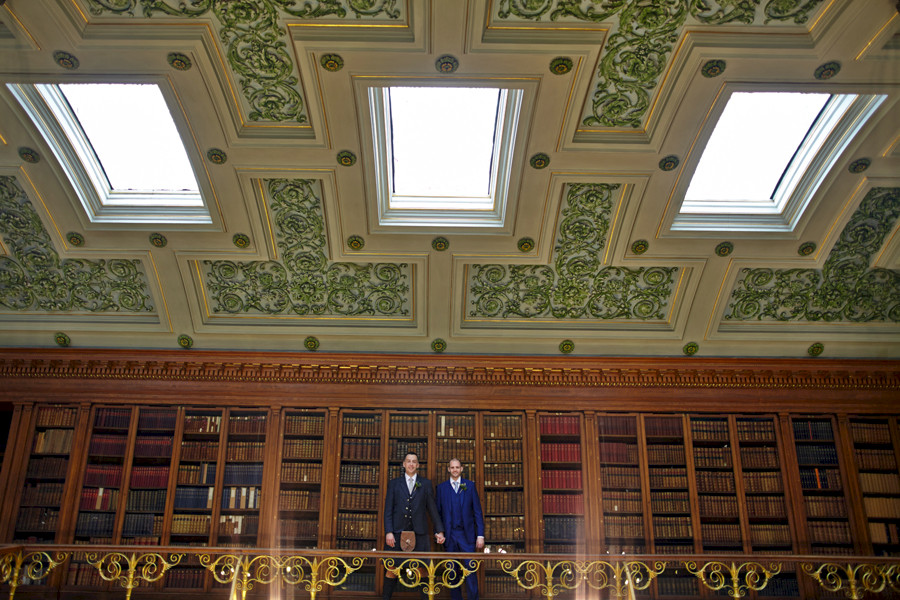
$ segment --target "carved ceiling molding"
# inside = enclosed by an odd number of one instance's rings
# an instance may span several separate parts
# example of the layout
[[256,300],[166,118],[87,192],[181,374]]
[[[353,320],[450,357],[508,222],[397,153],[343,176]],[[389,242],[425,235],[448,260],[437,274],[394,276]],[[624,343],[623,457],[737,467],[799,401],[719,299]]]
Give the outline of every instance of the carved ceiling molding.
[[621,388],[821,389],[838,390],[900,390],[900,361],[825,361],[818,359],[763,360],[721,359],[692,365],[695,359],[544,358],[539,360],[504,357],[441,357],[402,355],[319,355],[298,361],[296,355],[279,354],[256,355],[204,352],[183,357],[156,351],[126,357],[115,351],[10,351],[0,351],[0,379],[60,379],[235,382],[254,383],[296,383],[390,384],[465,386],[507,386]]

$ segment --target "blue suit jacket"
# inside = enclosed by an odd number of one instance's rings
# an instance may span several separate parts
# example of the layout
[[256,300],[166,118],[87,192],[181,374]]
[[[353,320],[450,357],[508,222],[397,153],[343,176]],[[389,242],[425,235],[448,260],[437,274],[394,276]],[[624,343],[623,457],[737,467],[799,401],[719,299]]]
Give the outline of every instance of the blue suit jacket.
[[[460,489],[462,511],[460,517],[466,541],[474,545],[478,536],[484,536],[484,523],[482,509],[475,484],[470,480],[460,477],[461,487],[465,485],[465,489]],[[459,525],[459,523],[454,523],[451,510],[451,504],[455,493],[450,481],[448,480],[437,485],[436,498],[437,507],[446,528],[445,533],[449,537],[454,525]]]

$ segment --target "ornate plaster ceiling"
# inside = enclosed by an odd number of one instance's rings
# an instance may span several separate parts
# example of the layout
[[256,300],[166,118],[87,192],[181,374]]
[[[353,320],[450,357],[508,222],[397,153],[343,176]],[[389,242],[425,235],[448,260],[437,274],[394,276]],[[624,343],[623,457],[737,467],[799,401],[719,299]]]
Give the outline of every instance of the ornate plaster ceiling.
[[[3,83],[140,81],[160,84],[195,164],[212,221],[209,225],[118,224],[91,222],[56,157],[4,84],[0,108],[0,345],[33,347],[67,344],[77,347],[284,350],[610,355],[898,357],[900,345],[900,91],[900,54],[892,42],[900,23],[894,0],[713,0],[493,1],[107,0],[8,0],[0,9],[0,78]],[[392,84],[506,86],[523,90],[506,221],[497,227],[383,225],[378,221],[368,87]],[[730,218],[701,231],[673,230],[671,222],[717,115],[731,91],[764,90],[886,94],[887,99],[837,160],[792,230],[744,232]]]

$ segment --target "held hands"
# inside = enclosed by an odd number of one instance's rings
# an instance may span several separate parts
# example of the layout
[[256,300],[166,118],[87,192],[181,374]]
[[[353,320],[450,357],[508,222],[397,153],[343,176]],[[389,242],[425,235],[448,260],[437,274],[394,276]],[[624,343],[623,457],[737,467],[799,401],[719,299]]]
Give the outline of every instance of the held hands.
[[440,532],[435,534],[436,542],[439,544],[444,544],[446,539],[443,533]]
[[393,548],[395,545],[395,539],[394,534],[390,532],[386,534],[386,545],[389,547]]
[[485,542],[484,537],[480,536],[478,536],[476,542],[476,551],[481,551],[483,550],[485,546]]

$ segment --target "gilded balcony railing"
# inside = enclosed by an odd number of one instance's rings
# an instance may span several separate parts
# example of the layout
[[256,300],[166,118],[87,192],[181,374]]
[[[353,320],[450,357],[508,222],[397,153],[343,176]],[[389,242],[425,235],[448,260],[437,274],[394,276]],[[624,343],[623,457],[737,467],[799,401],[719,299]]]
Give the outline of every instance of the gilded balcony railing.
[[804,577],[810,589],[839,594],[853,600],[871,597],[895,598],[900,594],[900,558],[864,557],[752,555],[710,555],[569,556],[554,554],[497,554],[417,553],[407,558],[396,553],[331,550],[124,546],[0,545],[0,584],[7,584],[11,600],[23,584],[67,589],[61,577],[52,577],[67,561],[75,559],[96,569],[100,578],[121,589],[125,598],[130,599],[135,589],[160,582],[169,570],[190,560],[208,570],[215,582],[229,589],[229,598],[244,599],[249,591],[267,586],[292,587],[296,598],[306,595],[313,600],[328,589],[340,586],[365,565],[377,565],[396,576],[404,587],[422,589],[430,599],[444,591],[462,585],[465,576],[476,576],[481,568],[504,574],[522,591],[536,590],[542,598],[553,599],[580,589],[580,598],[600,597],[630,600],[643,590],[643,597],[653,597],[652,584],[657,578],[683,569],[704,587],[732,598],[745,598],[753,591],[761,591],[781,576]]

